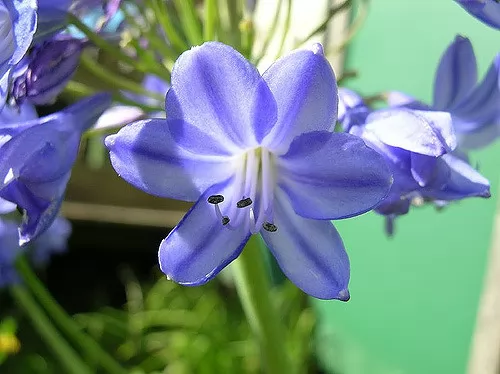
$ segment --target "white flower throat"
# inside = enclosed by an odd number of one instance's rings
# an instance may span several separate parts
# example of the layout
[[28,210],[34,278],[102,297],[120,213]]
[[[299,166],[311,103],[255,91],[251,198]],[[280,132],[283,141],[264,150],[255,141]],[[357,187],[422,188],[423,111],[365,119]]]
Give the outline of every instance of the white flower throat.
[[222,225],[228,229],[233,230],[240,226],[247,227],[252,234],[257,233],[261,228],[274,233],[277,229],[273,222],[274,189],[276,184],[276,173],[275,156],[265,148],[260,147],[249,150],[238,156],[235,161],[235,175],[231,187],[231,196],[225,197],[219,194],[209,196],[207,201],[215,206],[215,212]]

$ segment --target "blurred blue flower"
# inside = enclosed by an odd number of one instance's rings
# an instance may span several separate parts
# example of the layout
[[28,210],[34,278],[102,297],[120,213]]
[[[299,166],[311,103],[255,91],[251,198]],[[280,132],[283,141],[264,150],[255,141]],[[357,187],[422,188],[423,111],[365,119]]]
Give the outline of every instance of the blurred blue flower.
[[487,25],[496,29],[500,29],[500,4],[498,0],[454,0],[470,14],[480,20]]
[[52,104],[60,93],[65,87],[77,69],[81,54],[86,43],[80,39],[73,38],[67,35],[58,35],[44,42],[33,47],[28,56],[24,58],[24,63],[19,65],[15,72],[15,76],[11,90],[11,96],[17,104],[21,104],[26,100],[35,105],[39,105]]
[[13,67],[19,63],[28,50],[32,42],[36,28],[37,14],[37,4],[36,0],[0,0],[0,33],[1,37],[0,48],[0,108],[4,105]]
[[36,35],[36,41],[39,42],[43,41],[64,29],[67,25],[67,19],[69,12],[83,19],[90,15],[90,18],[86,21],[91,21],[95,27],[95,31],[99,31],[114,15],[118,10],[121,0],[38,0],[38,27]]
[[477,68],[475,55],[470,41],[465,37],[457,36],[443,54],[435,75],[433,104],[429,106],[417,101],[413,98],[400,92],[392,92],[389,96],[389,104],[393,106],[404,106],[409,108],[444,111],[451,113],[455,130],[460,148],[469,149],[483,147],[496,140],[500,134],[500,88],[499,84],[500,70],[500,53],[496,56],[486,74],[481,82],[477,83]]
[[338,121],[342,126],[343,132],[348,132],[354,126],[359,126],[364,124],[368,115],[370,114],[370,109],[365,104],[361,96],[347,88],[342,87],[338,89],[339,94],[338,115]]
[[67,249],[67,242],[72,231],[70,222],[62,217],[57,217],[49,228],[35,240],[33,242],[31,254],[31,258],[36,265],[46,265],[49,261],[52,255],[58,253],[64,253]]
[[160,245],[159,254],[160,267],[168,278],[185,285],[203,285],[238,256],[251,235],[260,233],[285,274],[301,289],[318,298],[348,300],[349,262],[341,238],[330,220],[351,217],[368,211],[386,196],[391,183],[391,175],[382,157],[367,147],[362,140],[349,134],[331,132],[337,113],[337,89],[334,74],[319,44],[308,50],[295,51],[275,62],[262,76],[244,57],[230,47],[220,43],[211,42],[182,53],[172,70],[172,85],[166,97],[167,119],[151,119],[135,122],[106,138],[113,166],[119,175],[131,184],[153,195],[197,202]]
[[[400,108],[385,109],[370,111],[359,96],[357,100],[351,100],[355,113],[359,112],[360,106],[365,105],[365,109],[369,112],[364,123],[355,125],[350,128],[350,133],[360,136],[368,145],[384,157],[390,166],[394,177],[394,182],[386,199],[374,210],[387,217],[387,232],[392,235],[394,218],[407,213],[412,202],[436,201],[440,204],[469,197],[490,197],[490,183],[463,159],[454,152],[456,148],[456,139],[451,115],[446,112]],[[351,99],[358,94],[348,91]]]
[[26,244],[41,234],[48,228],[55,218],[63,198],[66,186],[70,176],[72,166],[76,159],[82,132],[92,125],[102,113],[111,104],[111,97],[107,94],[98,94],[82,100],[64,110],[45,117],[29,120],[22,120],[0,124],[0,139],[4,142],[0,149],[0,197],[13,203],[23,210],[24,214],[19,231],[19,241],[20,245]]
[[[140,107],[131,105],[119,105],[115,105],[106,110],[98,120],[95,126],[95,129],[101,129],[118,127],[137,120],[141,118],[165,118],[165,111],[145,113]],[[165,96],[170,86],[169,83],[154,75],[146,74],[142,82],[142,87],[150,92],[159,94]],[[160,101],[153,98],[128,92],[124,92],[124,96],[138,104],[161,108],[164,104],[164,100]]]
[[50,227],[34,241],[28,252],[26,250],[27,247],[20,247],[18,241],[18,230],[16,222],[8,219],[4,217],[0,217],[0,289],[19,282],[20,280],[15,268],[15,262],[18,256],[27,253],[35,265],[46,265],[52,254],[64,252],[67,247],[67,241],[71,233],[71,226],[68,220],[61,217],[57,217]]
[[24,249],[21,249],[18,244],[18,235],[17,226],[15,222],[1,218],[0,219],[0,289],[19,282],[20,280],[15,268],[15,263],[17,256],[24,252]]

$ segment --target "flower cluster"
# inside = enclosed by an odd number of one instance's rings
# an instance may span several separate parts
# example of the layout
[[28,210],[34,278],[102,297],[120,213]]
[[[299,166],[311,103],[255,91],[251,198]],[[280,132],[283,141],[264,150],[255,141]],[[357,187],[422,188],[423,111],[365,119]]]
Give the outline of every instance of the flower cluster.
[[[373,110],[358,93],[337,86],[336,77],[320,45],[286,54],[261,74],[247,58],[248,47],[240,43],[239,50],[196,34],[196,23],[189,12],[179,12],[195,25],[184,37],[176,34],[172,25],[181,20],[170,18],[168,1],[161,10],[158,2],[150,2],[155,14],[161,15],[157,21],[148,24],[149,13],[141,10],[143,6],[117,0],[27,0],[0,0],[0,14],[4,38],[0,56],[0,208],[2,214],[18,208],[23,216],[18,228],[20,246],[42,237],[57,217],[83,134],[96,123],[99,130],[132,122],[104,140],[114,169],[124,180],[150,194],[195,203],[183,219],[159,245],[159,266],[168,278],[183,285],[200,285],[210,280],[239,255],[252,234],[260,235],[285,274],[301,289],[318,298],[347,300],[350,268],[343,242],[331,221],[353,217],[373,209],[387,218],[387,230],[392,235],[394,218],[408,212],[412,204],[430,203],[439,206],[469,197],[489,197],[489,182],[469,164],[464,150],[485,145],[497,137],[500,118],[499,57],[495,59],[485,77],[478,84],[476,61],[470,41],[458,35],[445,52],[437,69],[433,102],[430,106],[396,90],[388,95],[388,108]],[[87,61],[86,67],[99,78],[112,83],[113,96],[80,82],[86,97],[60,111],[39,118],[35,106],[53,104],[74,76],[81,61]],[[492,27],[500,26],[499,9],[496,1],[458,1],[465,9]],[[114,58],[110,68],[92,61],[103,45]],[[12,222],[4,222],[5,240],[12,241]],[[13,256],[0,252],[4,264],[12,264]],[[248,2],[246,12],[252,12],[256,2]],[[41,254],[35,257],[43,263],[47,255]],[[338,120],[342,131],[334,132]],[[185,49],[186,39],[194,46]],[[166,113],[157,111],[164,105]]]

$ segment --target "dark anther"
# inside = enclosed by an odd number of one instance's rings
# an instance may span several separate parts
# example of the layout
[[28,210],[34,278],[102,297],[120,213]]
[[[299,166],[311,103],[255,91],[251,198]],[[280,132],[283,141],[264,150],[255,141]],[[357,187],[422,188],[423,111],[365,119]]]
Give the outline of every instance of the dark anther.
[[277,226],[269,222],[265,222],[262,227],[267,231],[270,232],[276,232],[278,228],[277,227]]
[[24,210],[21,206],[17,205],[16,206],[16,210],[22,215],[24,215]]
[[253,201],[252,200],[249,196],[248,198],[243,199],[237,202],[237,208],[243,208],[248,206],[252,204]]
[[212,195],[208,197],[207,201],[211,204],[218,204],[223,202],[224,200],[224,196],[220,195]]
[[230,222],[230,218],[227,216],[223,216],[222,219],[222,225],[224,225],[224,226],[228,224]]

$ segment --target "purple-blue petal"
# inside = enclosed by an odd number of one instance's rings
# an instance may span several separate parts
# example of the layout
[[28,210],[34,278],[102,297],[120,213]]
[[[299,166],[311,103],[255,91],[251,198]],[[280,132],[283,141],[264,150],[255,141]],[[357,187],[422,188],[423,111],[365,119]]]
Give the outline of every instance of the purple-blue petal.
[[459,4],[469,13],[487,25],[496,29],[500,29],[500,4],[495,0],[454,0]]
[[[196,201],[206,189],[229,178],[234,172],[229,156],[220,146],[219,142],[206,134],[200,132],[191,125],[181,120],[150,119],[133,123],[124,127],[117,134],[106,137],[106,145],[110,152],[111,161],[114,168],[121,177],[139,189],[154,195],[188,201]],[[174,139],[173,131],[178,138]],[[197,146],[192,148],[194,142]]]
[[264,144],[276,153],[285,153],[295,137],[305,132],[333,130],[337,118],[338,96],[336,80],[334,73],[329,63],[324,56],[319,45],[315,45],[312,50],[300,50],[292,52],[273,63],[263,75],[276,100],[278,107],[278,120],[266,139]]
[[492,63],[483,79],[468,96],[465,100],[456,105],[452,112],[453,116],[453,123],[457,133],[465,133],[481,131],[483,127],[490,126],[497,126],[500,115],[500,89],[499,85],[500,69],[500,54],[498,54]]
[[453,107],[466,98],[468,94],[472,91],[477,82],[477,70],[476,59],[471,42],[466,38],[458,35],[449,46],[442,56],[435,75],[434,89],[433,108],[436,110],[451,111]]
[[408,109],[426,111],[431,110],[430,106],[417,100],[413,97],[405,93],[398,91],[390,91],[387,96],[387,102],[390,107],[403,107]]
[[402,148],[409,151],[431,156],[439,156],[456,148],[456,138],[450,114],[445,112],[429,111],[423,111],[403,109],[388,109],[373,112],[367,119],[366,129],[372,133],[382,142],[390,146]]
[[410,156],[411,158],[411,173],[415,180],[420,186],[424,186],[428,184],[431,179],[434,175],[434,170],[436,163],[438,159],[437,157],[412,152]]
[[349,260],[339,233],[329,221],[312,220],[298,216],[294,211],[290,202],[283,192],[278,191],[275,197],[274,212],[274,223],[278,230],[272,233],[261,229],[261,234],[266,244],[272,252],[285,275],[298,287],[310,295],[322,299],[339,299],[345,301],[349,299],[348,285],[350,274]]
[[350,134],[321,131],[303,134],[293,141],[288,152],[277,159],[278,184],[287,194],[296,213],[304,217],[316,219],[340,219],[354,216],[367,212],[379,203],[387,194],[392,183],[392,174],[384,158],[365,144],[361,138]]
[[161,270],[170,279],[177,283],[189,286],[194,286],[206,283],[216,275],[239,255],[250,236],[249,230],[242,225],[238,226],[233,229],[223,225],[215,212],[214,205],[207,202],[207,198],[213,193],[220,193],[225,196],[231,196],[231,186],[230,181],[228,185],[221,185],[204,193],[182,220],[161,243],[158,256]]
[[489,181],[470,165],[466,162],[451,154],[447,154],[440,157],[438,168],[444,170],[448,173],[446,177],[439,188],[427,188],[423,190],[423,195],[437,200],[457,200],[469,197],[490,197],[490,185]]
[[218,42],[208,42],[184,52],[177,60],[172,71],[172,86],[167,94],[166,101],[167,119],[181,119],[192,124],[209,137],[222,139],[227,149],[244,148],[258,145],[274,124],[276,120],[277,112],[276,103],[267,85],[255,67],[248,62],[240,53],[230,47]]
[[364,102],[361,96],[352,90],[343,87],[338,90],[339,94],[338,115],[338,122],[340,122],[344,131],[348,133],[353,126],[362,126],[365,124],[367,116],[370,114],[371,110]]

